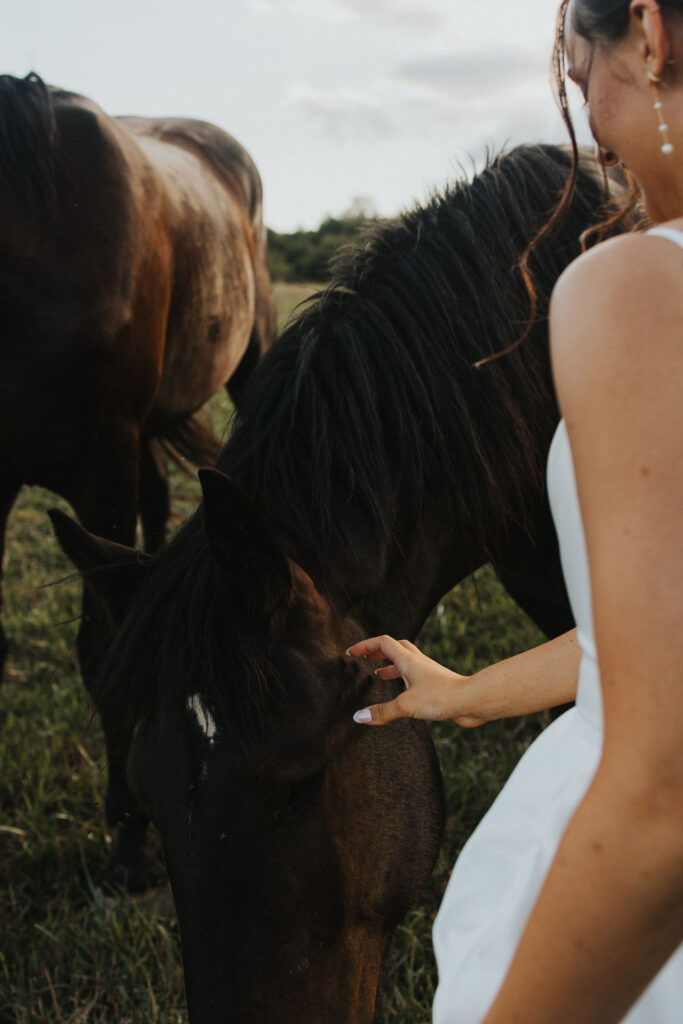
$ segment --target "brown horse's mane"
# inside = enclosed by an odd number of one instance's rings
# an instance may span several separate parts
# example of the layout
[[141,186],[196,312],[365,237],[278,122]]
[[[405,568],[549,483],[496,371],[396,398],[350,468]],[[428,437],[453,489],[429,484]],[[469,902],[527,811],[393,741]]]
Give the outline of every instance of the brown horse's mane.
[[[543,491],[547,445],[558,417],[551,381],[544,315],[555,279],[580,249],[579,238],[586,226],[600,219],[605,196],[594,168],[582,168],[572,207],[560,227],[535,250],[531,265],[539,298],[539,319],[523,347],[476,370],[473,363],[512,344],[527,324],[528,297],[518,265],[520,255],[547,219],[564,186],[572,158],[563,147],[521,146],[496,158],[474,180],[461,182],[374,232],[339,258],[331,282],[289,326],[259,364],[243,396],[239,419],[218,465],[261,503],[276,533],[293,541],[329,584],[348,562],[370,565],[406,530],[419,530],[424,509],[446,491],[464,541],[479,545],[492,522],[525,524],[529,493]],[[108,657],[102,673],[102,695],[137,717],[148,701],[167,700],[198,685],[233,723],[247,703],[250,721],[268,701],[274,678],[266,641],[241,628],[239,609],[224,611],[229,601],[207,550],[201,507],[159,560]],[[255,681],[248,701],[225,686],[225,668],[242,663],[231,675]],[[136,680],[156,679],[156,693],[142,691]]]

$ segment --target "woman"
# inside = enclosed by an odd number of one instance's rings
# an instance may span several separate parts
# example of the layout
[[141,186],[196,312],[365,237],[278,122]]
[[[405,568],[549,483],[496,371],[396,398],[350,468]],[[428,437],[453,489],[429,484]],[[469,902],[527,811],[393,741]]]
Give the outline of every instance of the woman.
[[565,272],[554,291],[550,317],[553,368],[563,417],[548,457],[549,490],[578,631],[543,646],[465,680],[430,661],[409,643],[382,637],[360,642],[349,653],[392,664],[377,671],[384,680],[403,676],[408,689],[395,700],[357,713],[357,722],[381,726],[399,717],[450,718],[465,726],[566,702],[578,691],[576,707],[554,722],[531,747],[459,857],[435,924],[434,936],[440,980],[434,1007],[434,1024],[611,1024],[675,1024],[683,1015],[683,426],[683,0],[565,0],[560,11],[559,55],[589,104],[591,127],[605,162],[622,161],[637,181],[650,217],[664,226],[645,234],[621,236],[590,249]]

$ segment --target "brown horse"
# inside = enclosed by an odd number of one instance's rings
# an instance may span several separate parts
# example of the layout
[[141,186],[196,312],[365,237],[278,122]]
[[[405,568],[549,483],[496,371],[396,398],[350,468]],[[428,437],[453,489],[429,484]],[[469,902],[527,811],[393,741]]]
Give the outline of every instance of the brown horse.
[[[260,177],[250,157],[234,139],[213,125],[189,119],[110,118],[91,100],[44,84],[35,74],[23,79],[0,76],[0,567],[7,517],[22,484],[39,484],[66,498],[88,530],[125,544],[133,543],[139,513],[148,551],[162,544],[169,510],[165,470],[158,439],[166,439],[183,455],[203,463],[218,455],[217,443],[192,416],[225,383],[236,401],[251,370],[274,336],[275,318],[267,263]],[[84,681],[89,685],[108,634],[108,624],[86,591],[78,646]],[[107,818],[114,829],[129,801],[119,762],[112,762]],[[124,869],[134,887],[145,885],[144,869],[136,860],[133,843],[132,860],[114,844],[112,872],[118,878]],[[0,673],[9,646],[0,625]]]
[[[380,965],[392,928],[419,896],[438,851],[441,806],[438,767],[424,723],[401,721],[381,730],[360,729],[350,718],[355,709],[397,694],[399,683],[383,684],[343,653],[351,640],[382,629],[413,638],[439,596],[479,565],[492,560],[510,590],[550,635],[572,626],[545,490],[545,460],[559,415],[551,379],[545,320],[538,319],[527,342],[507,356],[476,369],[475,362],[515,341],[529,312],[518,256],[548,218],[567,179],[570,158],[561,148],[521,147],[501,157],[478,176],[382,228],[338,268],[333,282],[282,335],[261,361],[245,392],[240,422],[215,469],[203,472],[204,503],[161,556],[142,565],[138,554],[91,537],[61,514],[53,517],[60,541],[113,614],[139,592],[106,660],[99,697],[117,716],[119,740],[137,796],[160,829],[181,930],[191,1024],[367,1024],[373,1017]],[[595,165],[585,164],[568,217],[538,246],[532,265],[543,311],[557,276],[580,250],[579,237],[602,214],[602,188]]]

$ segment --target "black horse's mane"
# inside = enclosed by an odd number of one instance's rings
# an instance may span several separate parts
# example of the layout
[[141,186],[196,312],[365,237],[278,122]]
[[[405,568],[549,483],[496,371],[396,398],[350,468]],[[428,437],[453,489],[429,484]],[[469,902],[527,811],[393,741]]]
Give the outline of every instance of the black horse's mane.
[[540,300],[539,321],[524,347],[475,369],[473,364],[514,344],[529,318],[529,298],[517,264],[527,245],[548,218],[564,186],[571,158],[562,147],[524,145],[496,158],[473,181],[456,184],[391,223],[378,227],[363,243],[342,253],[330,283],[288,327],[264,358],[242,398],[240,417],[218,465],[258,498],[283,536],[293,538],[314,566],[334,572],[335,561],[367,558],[368,543],[377,555],[407,519],[418,527],[422,508],[435,489],[451,491],[455,521],[468,527],[473,543],[482,543],[481,524],[507,521],[525,525],[528,496],[541,486],[546,464],[543,443],[556,423],[544,316],[553,282],[580,249],[579,235],[597,217],[604,194],[594,169],[584,169],[574,206],[559,231],[538,248],[531,263]]
[[[571,157],[562,147],[522,146],[496,158],[471,181],[459,183],[371,234],[339,259],[331,282],[289,326],[259,364],[242,398],[240,417],[218,465],[259,501],[276,530],[330,576],[341,562],[386,550],[402,521],[417,530],[425,503],[439,490],[450,493],[455,518],[475,531],[493,519],[525,523],[527,495],[542,486],[547,444],[558,416],[552,390],[544,313],[554,281],[580,248],[580,234],[601,217],[605,190],[593,167],[582,169],[573,206],[558,229],[537,248],[531,266],[539,298],[540,320],[522,347],[475,370],[472,364],[515,343],[526,325],[530,302],[518,266],[520,255],[550,215],[566,183]],[[224,667],[239,655],[255,676],[268,676],[264,650],[244,649],[244,630],[226,629],[207,548],[201,508],[164,553],[109,653],[102,675],[103,695],[140,711],[153,686],[166,696],[201,679],[202,689],[222,705],[235,699],[225,694]]]
[[44,216],[52,210],[56,197],[57,124],[48,89],[40,77],[32,72],[22,79],[7,75],[0,75],[0,189],[3,195],[19,201],[27,213],[38,212]]

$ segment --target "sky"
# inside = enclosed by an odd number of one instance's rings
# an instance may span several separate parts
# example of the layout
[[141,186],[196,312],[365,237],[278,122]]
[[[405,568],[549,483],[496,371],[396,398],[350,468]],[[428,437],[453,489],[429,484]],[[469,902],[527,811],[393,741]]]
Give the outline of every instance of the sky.
[[[266,223],[278,232],[317,227],[324,217],[344,214],[359,200],[386,217],[427,198],[433,190],[481,165],[487,151],[523,142],[566,142],[566,133],[550,91],[549,68],[557,0],[116,0],[1,0],[0,72],[23,76],[33,69],[47,82],[91,97],[108,113],[197,117],[229,130],[250,152],[263,178]],[[576,115],[580,138],[589,140],[580,112]]]

